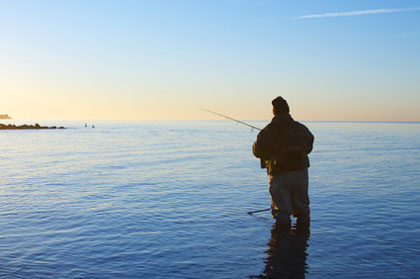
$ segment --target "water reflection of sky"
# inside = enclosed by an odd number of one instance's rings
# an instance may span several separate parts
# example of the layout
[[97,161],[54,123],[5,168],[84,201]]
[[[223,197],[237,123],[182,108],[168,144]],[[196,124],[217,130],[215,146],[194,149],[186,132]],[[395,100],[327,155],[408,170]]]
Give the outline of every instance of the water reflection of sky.
[[267,176],[251,153],[251,146],[256,136],[250,129],[225,121],[179,122],[96,122],[96,129],[84,128],[84,123],[39,123],[43,125],[63,124],[72,128],[60,131],[1,131],[0,136],[0,228],[0,278],[173,278],[244,278],[287,272],[308,278],[419,278],[420,246],[419,182],[420,130],[417,124],[306,123],[316,138],[311,160],[309,193],[311,200],[311,236],[306,240],[297,235],[272,233],[273,221],[268,211],[249,216],[246,212],[266,208],[270,205]]

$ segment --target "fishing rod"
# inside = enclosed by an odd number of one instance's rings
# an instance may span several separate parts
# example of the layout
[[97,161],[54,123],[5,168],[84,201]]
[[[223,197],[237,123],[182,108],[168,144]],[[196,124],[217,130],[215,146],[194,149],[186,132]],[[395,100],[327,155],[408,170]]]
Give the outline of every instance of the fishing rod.
[[219,113],[208,110],[203,108],[198,108],[201,110],[217,115],[230,120],[234,121],[238,123],[249,127],[256,130],[260,131],[263,130],[259,128],[244,122],[233,118]]

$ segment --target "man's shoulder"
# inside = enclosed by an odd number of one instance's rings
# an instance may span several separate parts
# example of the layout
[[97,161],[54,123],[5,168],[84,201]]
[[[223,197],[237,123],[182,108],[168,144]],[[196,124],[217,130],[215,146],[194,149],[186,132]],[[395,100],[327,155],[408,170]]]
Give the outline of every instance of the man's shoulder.
[[261,133],[265,133],[269,132],[268,133],[274,129],[275,127],[275,125],[274,118],[263,128],[262,128],[260,133],[263,132]]
[[304,134],[313,138],[313,134],[311,132],[308,127],[300,122],[296,121],[296,123],[298,130],[299,130]]
[[307,126],[300,122],[296,121],[295,122],[296,124],[299,128],[309,130],[307,127]]
[[295,122],[296,127],[300,128],[301,129],[309,130],[309,128],[304,124],[300,122],[295,120],[294,122]]

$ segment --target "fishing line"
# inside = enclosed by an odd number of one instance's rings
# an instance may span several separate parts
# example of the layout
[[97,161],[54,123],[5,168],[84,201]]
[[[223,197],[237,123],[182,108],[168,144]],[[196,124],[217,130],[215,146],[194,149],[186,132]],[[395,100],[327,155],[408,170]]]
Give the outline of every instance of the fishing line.
[[202,108],[198,108],[201,110],[214,114],[227,119],[230,120],[235,121],[235,122],[249,127],[256,130],[260,131],[263,130],[259,128],[242,121],[238,120],[228,116],[212,111]]
[[[261,131],[263,130],[259,128],[254,126],[247,123],[219,113],[202,108],[199,108],[199,109],[210,113],[236,122],[236,123],[244,125],[249,127],[253,130],[250,131],[256,130]],[[267,209],[265,209],[253,211],[247,212],[247,214],[251,215],[255,213],[263,212],[268,211],[271,209],[269,208]]]
[[267,209],[265,209],[253,211],[247,212],[247,214],[251,215],[255,213],[261,212],[268,211],[271,209],[269,208]]

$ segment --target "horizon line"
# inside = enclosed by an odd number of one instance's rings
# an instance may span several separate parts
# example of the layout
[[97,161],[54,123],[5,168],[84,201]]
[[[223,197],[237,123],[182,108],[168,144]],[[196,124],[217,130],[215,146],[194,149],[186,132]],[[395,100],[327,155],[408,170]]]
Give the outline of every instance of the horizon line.
[[[2,122],[12,122],[15,120],[21,122],[25,121],[30,122],[52,121],[77,122],[81,122],[85,123],[98,121],[101,122],[110,122],[114,121],[121,122],[128,121],[126,122],[139,121],[149,122],[154,121],[214,121],[225,121],[229,122],[233,120],[225,119],[89,119],[85,120],[77,119],[40,119],[34,120],[22,119],[0,119],[0,123]],[[416,121],[407,121],[385,120],[298,120],[294,119],[297,121],[302,122],[318,122],[329,123],[327,122],[334,123],[403,123],[420,124],[420,120]],[[238,119],[242,121],[259,122],[270,122],[272,119]],[[2,120],[7,120],[3,121]]]

